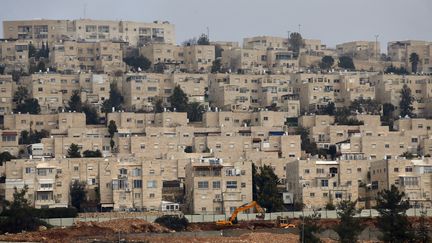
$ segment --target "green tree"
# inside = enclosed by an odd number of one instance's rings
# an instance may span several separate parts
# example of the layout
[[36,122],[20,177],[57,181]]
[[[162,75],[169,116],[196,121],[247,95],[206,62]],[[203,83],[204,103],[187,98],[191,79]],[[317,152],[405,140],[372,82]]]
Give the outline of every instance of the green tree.
[[187,112],[188,106],[188,98],[186,93],[184,93],[184,92],[179,85],[178,85],[174,88],[173,93],[169,98],[170,104],[171,102],[171,107],[175,109],[178,112]]
[[298,56],[301,48],[304,47],[304,41],[300,33],[296,32],[294,32],[290,34],[289,43],[292,49],[296,56]]
[[48,225],[35,216],[34,211],[30,206],[29,200],[25,197],[28,190],[28,186],[26,184],[20,191],[15,186],[13,196],[13,202],[6,202],[6,209],[3,213],[3,215],[7,215],[5,219],[0,220],[0,233],[18,233],[24,231],[33,231],[37,230],[40,225]]
[[82,207],[81,209],[82,204],[86,201],[86,183],[84,182],[80,182],[76,180],[72,183],[71,182],[70,190],[70,194],[71,202],[72,206],[76,208],[79,211],[81,211]]
[[355,70],[355,68],[354,63],[352,58],[348,56],[340,56],[339,59],[338,66],[341,68],[349,70]]
[[383,106],[382,111],[383,109],[383,114],[381,117],[381,121],[386,125],[390,126],[391,129],[393,126],[394,117],[393,112],[395,111],[395,107],[390,103],[384,103]]
[[256,201],[258,200],[258,196],[257,179],[258,173],[256,165],[253,162],[252,164],[252,192],[253,200]]
[[197,43],[199,45],[210,45],[210,42],[208,36],[205,34],[200,34],[202,35],[198,38]]
[[188,103],[187,112],[187,116],[190,122],[195,122],[202,121],[203,115],[205,112],[205,108],[198,102],[193,102],[189,104]]
[[414,111],[414,109],[412,105],[414,98],[411,94],[411,90],[405,83],[401,91],[401,99],[399,104],[400,112],[400,116],[403,117],[407,116],[410,117],[414,117],[413,109]]
[[216,44],[215,47],[215,58],[217,59],[222,57],[222,53],[224,50],[220,44]]
[[30,131],[25,130],[21,131],[19,142],[19,144],[29,144],[40,143],[42,139],[42,138],[46,138],[49,136],[49,132],[48,131],[43,129],[39,131],[30,129]]
[[381,104],[375,100],[369,99],[364,99],[361,97],[351,102],[350,107],[349,107],[352,113],[353,112],[366,113],[374,115],[380,115],[381,111]]
[[314,212],[311,216],[301,217],[302,221],[303,221],[301,230],[300,235],[300,242],[311,243],[319,243],[322,241],[318,238],[314,234],[321,232],[321,228],[318,223],[321,218],[321,214],[317,213],[319,212],[314,211]]
[[23,103],[18,104],[14,110],[14,112],[28,113],[33,114],[39,114],[41,110],[37,99],[31,98],[27,98],[29,99],[25,99]]
[[163,102],[162,98],[158,97],[155,99],[155,103],[154,107],[155,107],[154,109],[155,113],[162,113],[164,110]]
[[115,143],[113,139],[115,133],[118,132],[116,124],[114,120],[110,120],[108,127],[108,131],[110,135],[110,144],[111,150],[113,150],[115,145]]
[[398,68],[393,66],[392,64],[391,66],[387,67],[384,72],[385,73],[393,73],[399,75],[405,75],[410,73],[405,69],[407,68],[402,67]]
[[337,213],[340,219],[339,224],[335,227],[335,231],[337,232],[340,238],[340,242],[344,243],[348,243],[357,242],[357,238],[364,228],[364,225],[362,225],[360,219],[354,217],[358,211],[355,207],[357,201],[351,202],[353,201],[343,200],[338,205],[339,210]]
[[115,133],[119,131],[118,130],[116,124],[114,120],[110,120],[108,127],[108,131],[110,135],[110,138],[113,138]]
[[275,212],[283,210],[283,203],[281,195],[279,192],[277,187],[280,182],[279,178],[274,172],[273,168],[267,165],[263,165],[265,166],[259,168],[259,172],[256,175],[257,199],[258,204],[267,209],[268,212]]
[[221,60],[222,59],[218,58],[214,60],[212,64],[211,71],[211,73],[217,73],[221,72],[222,66]]
[[99,120],[99,116],[97,111],[95,107],[90,105],[90,104],[85,103],[82,107],[82,112],[84,112],[86,116],[86,124],[96,125],[100,123]]
[[100,150],[99,149],[95,150],[97,151],[87,150],[83,152],[83,157],[89,158],[89,157],[93,158],[97,157],[98,158],[103,157],[103,156]]
[[324,56],[321,60],[320,64],[320,68],[322,69],[326,69],[327,70],[331,68],[334,64],[334,58],[331,56]]
[[415,236],[417,242],[422,243],[427,243],[432,242],[432,239],[429,234],[430,228],[430,226],[427,219],[427,211],[423,209],[422,209],[420,218],[419,219],[419,224],[416,230],[416,232]]
[[81,155],[80,150],[77,144],[72,143],[67,151],[67,158],[81,158]]
[[37,51],[33,44],[31,42],[28,46],[28,58],[31,58],[36,56]]
[[390,190],[384,190],[378,193],[376,200],[376,209],[379,213],[379,217],[377,219],[377,225],[380,230],[383,234],[382,239],[385,242],[393,243],[400,242],[409,242],[413,237],[411,229],[411,225],[406,214],[406,211],[409,207],[409,201],[404,199],[406,193],[402,192],[399,192],[398,188],[394,185],[392,185]]
[[118,88],[116,83],[111,83],[110,86],[110,92],[109,99],[104,101],[102,105],[102,112],[108,113],[112,112],[112,109],[114,106],[115,110],[121,110],[122,108],[122,104],[124,100],[124,98]]
[[68,102],[68,106],[70,111],[72,111],[81,112],[82,110],[83,105],[81,99],[79,90],[74,90]]
[[17,105],[20,104],[24,103],[25,100],[29,98],[29,94],[28,89],[24,86],[19,86],[17,90],[14,94],[13,100]]
[[0,166],[4,165],[2,164],[13,159],[16,159],[16,157],[12,155],[7,151],[0,153]]
[[334,116],[336,112],[336,108],[334,103],[333,102],[329,102],[326,106],[322,107],[318,112],[318,114],[325,115],[327,115]]
[[411,64],[411,68],[413,73],[417,73],[417,70],[419,62],[420,61],[419,58],[418,54],[414,52],[410,54],[409,60]]
[[299,126],[301,127],[297,127],[296,132],[297,135],[300,135],[301,141],[301,150],[306,151],[304,152],[309,153],[312,155],[316,155],[318,152],[317,146],[315,142],[311,141],[310,137],[309,136],[309,130],[306,128]]
[[127,65],[131,67],[135,70],[141,69],[142,70],[149,70],[151,67],[151,62],[147,57],[140,55],[141,56],[137,56],[125,57],[123,60]]

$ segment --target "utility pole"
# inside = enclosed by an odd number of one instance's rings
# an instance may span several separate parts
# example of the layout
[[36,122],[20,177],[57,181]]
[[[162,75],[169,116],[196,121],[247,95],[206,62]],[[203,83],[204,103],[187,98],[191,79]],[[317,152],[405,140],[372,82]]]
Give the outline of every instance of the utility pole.
[[375,57],[378,62],[378,39],[379,35],[377,33],[375,36],[375,54],[376,56]]
[[289,43],[290,35],[291,31],[287,31],[288,35],[287,38],[288,36],[287,41],[287,51],[289,48]]
[[301,24],[299,24],[298,27],[298,32],[300,35],[301,31]]

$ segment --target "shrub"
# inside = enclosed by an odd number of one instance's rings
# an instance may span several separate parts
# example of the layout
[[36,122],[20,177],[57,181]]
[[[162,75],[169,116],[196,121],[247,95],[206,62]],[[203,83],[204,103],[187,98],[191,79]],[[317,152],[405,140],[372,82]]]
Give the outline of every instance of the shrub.
[[172,230],[178,231],[182,231],[186,230],[187,227],[189,222],[188,221],[185,217],[180,217],[176,215],[163,215],[165,216],[158,217],[155,221],[155,222]]

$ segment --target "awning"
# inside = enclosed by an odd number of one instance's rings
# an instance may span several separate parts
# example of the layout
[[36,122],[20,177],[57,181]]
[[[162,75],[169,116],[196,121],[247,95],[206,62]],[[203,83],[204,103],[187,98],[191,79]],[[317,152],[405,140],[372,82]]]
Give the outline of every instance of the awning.
[[269,131],[269,136],[283,136],[285,132],[283,131]]

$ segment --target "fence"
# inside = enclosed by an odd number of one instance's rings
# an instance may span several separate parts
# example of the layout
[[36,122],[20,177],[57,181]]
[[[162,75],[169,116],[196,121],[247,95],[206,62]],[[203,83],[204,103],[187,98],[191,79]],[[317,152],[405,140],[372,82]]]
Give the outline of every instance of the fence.
[[[121,216],[111,217],[107,217],[107,214],[103,214],[103,217],[94,217],[88,218],[84,217],[70,218],[59,218],[43,219],[48,223],[54,226],[72,226],[76,221],[87,222],[101,222],[116,219],[132,218],[145,220],[149,222],[154,222],[158,216],[156,215],[143,215],[135,216],[132,214]],[[231,215],[219,214],[203,214],[201,215],[183,215],[192,223],[211,222],[215,222],[219,220],[227,220]],[[310,210],[303,211],[265,213],[265,220],[275,220],[279,217],[299,218],[303,216],[307,216],[311,215],[315,212]],[[428,209],[420,210],[422,209],[411,208],[406,211],[408,216],[420,216],[422,211],[425,211],[427,216],[432,216],[432,209]],[[355,216],[364,218],[371,217],[377,217],[379,214],[375,209],[369,209],[363,210]],[[337,219],[337,210],[321,210],[323,211],[318,211],[323,219]],[[238,220],[251,220],[256,219],[256,214],[244,214],[240,213],[237,217]]]

